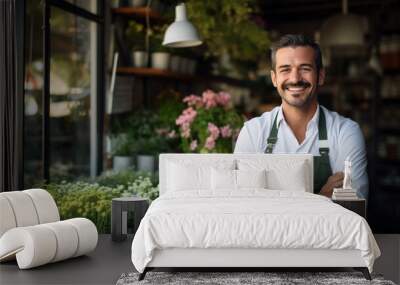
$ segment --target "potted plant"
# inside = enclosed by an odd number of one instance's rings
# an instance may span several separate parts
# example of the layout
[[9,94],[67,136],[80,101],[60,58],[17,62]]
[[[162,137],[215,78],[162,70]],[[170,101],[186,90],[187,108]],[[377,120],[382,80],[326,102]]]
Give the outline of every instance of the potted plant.
[[[259,9],[259,1],[255,0],[231,1],[216,1],[189,0],[185,1],[190,19],[197,28],[207,46],[205,55],[219,59],[223,56],[229,59],[231,66],[229,72],[239,71],[241,77],[248,78],[249,66],[257,70],[259,61],[265,56],[270,44],[268,34],[265,28],[265,24],[261,17],[257,16]],[[210,17],[210,15],[218,15],[218,17]],[[215,67],[219,69],[219,63]]]
[[148,171],[154,171],[156,168],[156,156],[165,150],[166,146],[165,138],[163,136],[163,132],[157,131],[160,127],[158,115],[154,111],[144,110],[139,110],[132,114],[127,120],[127,135],[131,144],[131,151],[135,154],[137,163],[137,170]]
[[156,27],[153,29],[150,41],[150,48],[152,52],[151,55],[151,64],[152,68],[155,68],[165,70],[169,69],[170,58],[170,54],[168,48],[162,45],[163,37],[165,31],[167,27],[166,25],[162,25],[164,26]]
[[124,170],[133,166],[132,146],[130,145],[132,144],[128,136],[124,133],[121,133],[112,138],[114,151],[113,152],[113,170],[115,171],[119,171]]
[[146,36],[146,29],[144,25],[140,23],[134,21],[130,21],[127,29],[126,30],[126,38],[129,39],[128,45],[131,47],[132,53],[133,65],[136,67],[147,67],[148,65],[149,54],[148,53],[145,46]]
[[156,170],[157,155],[162,151],[163,145],[162,147],[163,142],[161,138],[156,135],[150,137],[145,137],[136,139],[134,143],[134,152],[136,155],[136,168],[138,171],[153,172]]
[[232,105],[230,93],[224,92],[215,92],[211,90],[205,90],[201,96],[192,95],[184,97],[183,101],[188,107],[176,118],[176,123],[179,127],[179,134],[181,141],[181,146],[184,152],[215,153],[231,153],[233,150],[233,143],[236,139],[241,127],[243,123],[243,117],[236,112]]

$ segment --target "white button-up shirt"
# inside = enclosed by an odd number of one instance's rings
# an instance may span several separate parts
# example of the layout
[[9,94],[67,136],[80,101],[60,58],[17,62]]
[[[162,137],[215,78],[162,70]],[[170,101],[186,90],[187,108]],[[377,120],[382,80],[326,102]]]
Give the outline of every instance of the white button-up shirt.
[[333,173],[344,171],[344,161],[348,157],[352,164],[352,187],[358,190],[358,195],[367,199],[368,190],[367,162],[365,144],[362,132],[358,124],[350,119],[344,117],[335,112],[331,112],[322,106],[318,107],[316,112],[308,124],[304,141],[300,145],[293,132],[285,120],[281,106],[275,108],[270,112],[265,112],[259,117],[254,118],[246,122],[241,130],[235,146],[234,153],[264,153],[267,146],[267,142],[275,116],[278,114],[277,118],[278,132],[278,139],[272,153],[309,153],[315,156],[319,156],[318,123],[320,108],[324,110],[325,115],[328,141],[330,165]]

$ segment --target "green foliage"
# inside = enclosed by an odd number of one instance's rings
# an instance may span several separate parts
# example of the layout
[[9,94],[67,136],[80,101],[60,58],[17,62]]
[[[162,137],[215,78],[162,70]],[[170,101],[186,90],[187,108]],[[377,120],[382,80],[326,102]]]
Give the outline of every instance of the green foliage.
[[222,0],[218,1],[210,0],[188,0],[186,3],[188,11],[188,15],[190,19],[198,29],[204,41],[208,47],[208,54],[219,57],[227,53],[234,63],[239,64],[244,61],[249,61],[255,63],[259,61],[260,57],[265,56],[270,43],[267,31],[255,23],[251,18],[253,14],[257,13],[257,0]]
[[115,142],[113,153],[114,156],[132,156],[133,154],[132,148],[131,146],[131,142],[127,136],[126,134],[121,133],[113,137],[113,139]]
[[185,108],[185,104],[182,102],[180,93],[176,92],[172,90],[166,90],[159,95],[158,100],[159,104],[158,111],[159,121],[161,127],[169,127],[177,130],[177,128],[174,128],[176,119],[183,110]]
[[165,32],[169,25],[165,24],[160,26],[155,25],[151,28],[150,33],[150,51],[153,52],[171,52],[171,48],[166,47],[162,45],[163,40]]
[[154,186],[158,184],[158,174],[156,173],[153,174],[149,172],[147,172],[126,170],[124,171],[115,172],[113,171],[108,171],[104,172],[101,176],[98,177],[94,180],[90,182],[97,183],[102,186],[106,186],[112,188],[116,188],[122,184],[125,188],[131,183],[141,177],[149,178],[152,182]]
[[142,173],[137,173],[130,171],[116,173],[108,172],[101,176],[93,182],[84,181],[72,182],[50,183],[43,186],[53,197],[57,205],[60,212],[61,219],[67,219],[77,217],[84,217],[90,219],[96,226],[100,233],[110,233],[111,209],[111,199],[119,197],[137,195],[141,197],[147,198],[151,201],[158,197],[158,187],[155,186],[154,179],[150,174]]
[[125,32],[125,34],[128,46],[133,50],[139,51],[140,50],[145,50],[145,38],[146,40],[145,26],[142,24],[135,21],[129,21],[128,26]]
[[[172,146],[171,139],[168,135],[170,129],[165,124],[165,120],[170,121],[171,114],[175,114],[176,112],[174,108],[170,105],[165,107],[160,107],[159,115],[157,112],[148,110],[139,110],[133,113],[129,116],[113,122],[112,131],[113,135],[118,139],[114,153],[126,152],[130,155],[134,154],[147,155],[157,155],[163,152],[170,152]],[[118,137],[123,134],[119,142]]]

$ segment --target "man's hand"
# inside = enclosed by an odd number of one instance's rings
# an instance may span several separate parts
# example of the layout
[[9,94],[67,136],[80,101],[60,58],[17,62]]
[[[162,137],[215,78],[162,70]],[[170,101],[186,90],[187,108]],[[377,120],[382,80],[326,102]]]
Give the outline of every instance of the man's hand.
[[325,196],[329,198],[331,198],[333,192],[333,188],[339,188],[343,186],[344,173],[342,172],[338,172],[329,177],[326,183],[322,188],[320,192],[320,194]]

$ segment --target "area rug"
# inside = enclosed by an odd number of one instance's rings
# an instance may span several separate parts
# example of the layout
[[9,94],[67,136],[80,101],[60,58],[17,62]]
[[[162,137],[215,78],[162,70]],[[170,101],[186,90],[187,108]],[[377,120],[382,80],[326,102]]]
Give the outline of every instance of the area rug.
[[395,285],[393,281],[384,280],[381,275],[372,275],[373,281],[366,280],[361,272],[148,272],[144,280],[138,281],[139,273],[123,273],[115,285],[139,285],[153,284],[162,285],[166,284],[173,285],[199,284],[228,285],[264,284],[271,285],[313,284],[336,285],[359,285],[357,284]]

